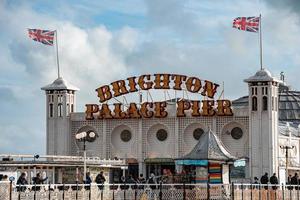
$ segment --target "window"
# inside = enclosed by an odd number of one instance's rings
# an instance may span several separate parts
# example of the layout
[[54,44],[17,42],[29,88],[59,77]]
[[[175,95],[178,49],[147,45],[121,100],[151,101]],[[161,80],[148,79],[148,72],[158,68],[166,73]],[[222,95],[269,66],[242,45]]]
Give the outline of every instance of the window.
[[67,116],[69,116],[70,110],[69,104],[67,104]]
[[252,111],[257,111],[257,97],[252,97]]
[[257,95],[257,87],[255,87],[255,95]]
[[264,95],[264,89],[266,88],[262,87],[262,95]]
[[231,134],[232,138],[236,139],[236,140],[240,139],[243,135],[243,132],[241,128],[237,127],[236,127],[231,130]]
[[263,111],[269,110],[268,109],[268,99],[265,95],[262,100],[263,107]]
[[131,132],[128,130],[123,130],[120,135],[121,140],[124,142],[129,142],[131,140],[132,136]]
[[167,139],[168,135],[167,131],[163,129],[159,129],[156,134],[157,139],[160,141],[165,141]]
[[272,97],[272,110],[276,110],[274,108],[274,97]]
[[60,104],[62,103],[58,104],[58,116],[61,117],[62,117],[62,104]]
[[268,88],[266,86],[265,90],[265,94],[268,95]]
[[74,111],[74,106],[75,105],[71,104],[71,113],[75,112]]
[[193,136],[195,140],[199,140],[202,135],[204,132],[205,131],[201,128],[196,128],[193,132]]
[[49,116],[52,117],[53,117],[53,104],[49,104]]

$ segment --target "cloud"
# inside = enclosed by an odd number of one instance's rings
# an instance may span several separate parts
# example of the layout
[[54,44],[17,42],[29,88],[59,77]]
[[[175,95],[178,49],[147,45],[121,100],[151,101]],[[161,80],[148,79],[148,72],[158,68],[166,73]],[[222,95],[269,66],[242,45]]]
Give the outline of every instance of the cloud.
[[0,152],[4,154],[38,154],[42,153],[43,154],[45,150],[44,148],[46,143],[44,134],[41,134],[41,130],[40,130],[36,128],[29,128],[28,126],[18,125],[13,125],[1,124],[0,122],[0,126],[1,132],[0,137],[1,143],[0,148]]
[[[85,103],[98,103],[95,88],[103,84],[108,84],[113,81],[144,73],[176,73],[197,76],[203,79],[208,79],[221,84],[225,81],[225,97],[231,99],[247,94],[247,86],[242,80],[254,74],[259,67],[258,35],[232,29],[231,20],[235,17],[248,14],[259,13],[257,3],[241,1],[230,2],[226,1],[217,4],[211,1],[153,1],[147,0],[143,3],[134,4],[122,3],[117,6],[113,3],[99,3],[87,1],[81,4],[61,3],[59,9],[52,6],[51,0],[46,3],[34,2],[17,4],[10,1],[0,1],[0,26],[4,31],[0,38],[0,71],[0,98],[1,108],[6,114],[0,116],[0,127],[6,132],[0,134],[0,138],[4,145],[0,151],[12,151],[11,145],[27,145],[23,152],[34,152],[36,147],[28,145],[34,137],[34,145],[45,144],[45,95],[39,88],[52,82],[57,76],[55,47],[47,46],[30,40],[26,33],[26,28],[38,28],[54,30],[58,30],[59,54],[61,73],[64,78],[81,89],[77,94],[77,111],[83,111]],[[276,75],[284,69],[288,81],[295,87],[299,89],[299,83],[295,75],[300,73],[300,58],[297,54],[300,50],[300,39],[296,36],[300,34],[299,22],[295,12],[291,12],[292,8],[280,9],[278,5],[271,6],[267,3],[263,5],[264,15],[263,27],[264,47],[264,64]],[[143,18],[141,27],[131,25]],[[100,16],[105,17],[105,23],[96,18]],[[69,16],[57,15],[58,11]],[[114,24],[113,28],[106,24]],[[7,138],[6,131],[11,134]],[[39,151],[43,151],[43,147],[39,147]],[[106,16],[118,16],[111,18]],[[119,17],[126,15],[126,18]]]
[[0,135],[2,143],[1,152],[16,152],[15,145],[20,153],[22,151],[28,153],[37,151],[44,152],[44,145],[37,146],[27,144],[35,143],[36,145],[45,143],[45,97],[43,92],[40,87],[50,83],[57,77],[57,70],[55,56],[55,47],[47,46],[29,39],[26,32],[26,28],[41,28],[53,30],[54,29],[58,30],[60,64],[62,76],[67,80],[82,89],[78,96],[80,111],[85,103],[92,102],[96,102],[95,88],[101,84],[108,83],[115,79],[122,77],[126,78],[128,72],[126,64],[126,59],[127,55],[134,51],[136,44],[136,39],[140,34],[133,28],[124,26],[124,27],[114,32],[110,31],[103,25],[99,25],[86,29],[81,28],[70,21],[60,20],[54,18],[37,12],[27,5],[13,6],[0,2],[0,26],[7,31],[0,37],[0,41],[3,41],[0,48],[4,50],[0,57],[0,69],[4,72],[1,76],[0,83],[0,94],[1,112],[6,112],[0,118],[0,126],[2,131]]
[[264,2],[265,2],[272,7],[273,7],[280,10],[284,9],[284,8],[294,12],[297,14],[299,14],[300,6],[300,1],[298,0],[275,0],[277,1],[271,0],[264,0]]

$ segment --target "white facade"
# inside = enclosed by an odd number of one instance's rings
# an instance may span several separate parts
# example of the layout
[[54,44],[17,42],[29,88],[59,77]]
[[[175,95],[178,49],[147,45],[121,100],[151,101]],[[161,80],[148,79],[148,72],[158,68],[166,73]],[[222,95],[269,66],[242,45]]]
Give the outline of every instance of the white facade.
[[[168,117],[161,119],[154,118],[148,119],[115,119],[85,120],[85,113],[75,111],[76,104],[75,95],[77,88],[68,84],[61,78],[41,89],[46,90],[47,120],[47,154],[60,155],[80,155],[82,148],[82,144],[75,141],[74,134],[83,131],[93,130],[99,136],[94,143],[87,143],[87,155],[92,156],[97,156],[104,159],[115,158],[136,159],[140,173],[146,170],[145,160],[156,158],[164,159],[177,158],[186,154],[196,145],[197,141],[194,136],[196,129],[205,131],[212,129],[222,141],[232,155],[241,158],[245,158],[247,162],[246,171],[246,178],[259,177],[266,172],[279,174],[279,169],[285,166],[285,152],[280,149],[279,145],[293,144],[295,148],[290,152],[292,156],[289,168],[295,170],[300,169],[298,165],[300,158],[299,152],[300,144],[300,133],[296,127],[292,129],[299,134],[282,134],[285,125],[279,125],[279,89],[280,81],[275,78],[266,70],[260,70],[253,76],[245,80],[249,87],[249,97],[243,97],[233,102],[233,116],[191,117],[177,118],[175,112],[176,104],[168,102]],[[167,136],[162,142],[156,135],[159,130],[167,131]],[[53,104],[53,110],[50,112],[50,104]],[[59,114],[62,109],[62,115]]]

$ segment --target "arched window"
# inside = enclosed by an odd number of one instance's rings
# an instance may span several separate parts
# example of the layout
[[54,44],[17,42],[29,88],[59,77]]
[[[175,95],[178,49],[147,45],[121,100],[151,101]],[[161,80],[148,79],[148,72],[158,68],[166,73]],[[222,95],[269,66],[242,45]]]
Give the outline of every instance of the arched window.
[[262,100],[263,109],[264,111],[268,110],[268,100],[266,96],[264,96]]
[[67,116],[69,116],[70,112],[70,107],[68,103],[66,108],[67,110]]
[[62,111],[63,113],[62,108],[62,104],[60,104],[62,103],[58,104],[58,116],[61,117],[62,117]]
[[252,111],[257,111],[257,97],[252,97]]
[[52,117],[53,117],[53,104],[49,104],[49,116]]

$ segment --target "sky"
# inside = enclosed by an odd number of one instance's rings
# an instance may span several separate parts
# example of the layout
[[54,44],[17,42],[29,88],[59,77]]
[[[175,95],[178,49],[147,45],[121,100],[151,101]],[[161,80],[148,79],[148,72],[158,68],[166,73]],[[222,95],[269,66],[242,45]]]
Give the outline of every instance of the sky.
[[300,85],[297,74],[300,74],[300,0],[222,0],[126,0],[122,1],[112,0],[84,0],[80,1],[70,0],[60,1],[46,0],[42,1],[0,0],[0,131],[0,154],[7,153],[30,154],[45,154],[46,145],[46,113],[45,94],[40,88],[53,82],[57,77],[57,72],[54,47],[44,45],[28,39],[27,28],[35,28],[58,31],[58,37],[59,57],[62,77],[80,89],[77,93],[77,111],[83,112],[85,103],[98,103],[95,89],[104,84],[108,84],[113,81],[147,73],[178,73],[210,80],[220,84],[224,82],[225,98],[233,100],[241,96],[247,95],[247,85],[242,81],[253,74],[260,68],[259,59],[259,42],[257,33],[244,32],[232,28],[232,21],[235,17],[244,16],[257,16],[262,13],[263,57],[263,67],[269,69],[273,75],[278,77],[281,71],[285,72],[286,82],[296,90],[300,90]]

